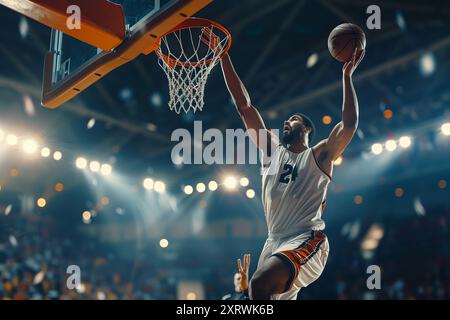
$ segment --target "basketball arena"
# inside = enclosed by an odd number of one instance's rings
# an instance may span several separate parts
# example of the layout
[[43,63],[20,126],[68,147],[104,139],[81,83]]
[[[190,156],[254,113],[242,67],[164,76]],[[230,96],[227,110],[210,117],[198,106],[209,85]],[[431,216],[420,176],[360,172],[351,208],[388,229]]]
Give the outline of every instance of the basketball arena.
[[[248,0],[236,1],[213,0],[0,0],[0,300],[248,300],[269,298],[275,300],[446,300],[450,298],[450,58],[450,4],[444,1],[286,0]],[[276,149],[266,153],[262,141],[268,137]],[[252,136],[252,129],[263,131],[263,136]],[[275,164],[275,157],[293,164]],[[266,163],[266,155],[275,155]]]

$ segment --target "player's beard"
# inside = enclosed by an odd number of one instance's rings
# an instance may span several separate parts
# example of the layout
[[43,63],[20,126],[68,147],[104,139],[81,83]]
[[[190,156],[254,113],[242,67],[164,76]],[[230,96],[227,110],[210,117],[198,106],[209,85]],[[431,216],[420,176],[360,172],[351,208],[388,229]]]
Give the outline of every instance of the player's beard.
[[290,128],[289,130],[285,131],[283,129],[283,133],[282,140],[285,145],[291,145],[299,141],[300,139],[300,135],[301,133],[300,128]]

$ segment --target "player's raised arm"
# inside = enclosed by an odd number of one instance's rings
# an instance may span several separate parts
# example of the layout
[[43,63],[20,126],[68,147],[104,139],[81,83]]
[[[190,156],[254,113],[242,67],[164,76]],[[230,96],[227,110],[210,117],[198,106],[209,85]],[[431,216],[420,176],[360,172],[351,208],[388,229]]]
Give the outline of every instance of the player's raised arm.
[[[247,90],[235,70],[229,55],[225,54],[222,59],[221,62],[222,69],[227,87],[231,95],[236,108],[242,119],[247,129],[254,129],[258,134],[260,130],[266,130],[268,134],[268,138],[272,139],[270,132],[266,128],[264,121],[256,108],[252,105],[250,97]],[[255,141],[255,137],[250,136],[258,147],[262,148],[265,146],[261,146],[259,141]]]
[[357,67],[364,57],[365,51],[359,51],[355,50],[352,59],[344,64],[343,69],[343,97],[342,120],[333,129],[325,143],[324,150],[328,159],[332,161],[336,160],[343,152],[352,139],[357,129],[359,114],[359,109],[357,96],[353,85],[352,76]]
[[[263,143],[268,143],[277,144],[278,140],[276,136],[272,134],[266,127],[264,122],[258,110],[253,106],[247,90],[236,72],[228,53],[226,53],[222,56],[221,65],[226,84],[237,110],[242,119],[247,130],[253,129],[256,136],[249,131],[249,135],[253,142],[262,150],[266,150],[268,145]],[[221,50],[220,45],[220,41],[216,35],[208,27],[203,30],[204,43],[205,41],[209,46],[215,50]],[[267,135],[262,142],[260,140],[260,130],[264,130]]]

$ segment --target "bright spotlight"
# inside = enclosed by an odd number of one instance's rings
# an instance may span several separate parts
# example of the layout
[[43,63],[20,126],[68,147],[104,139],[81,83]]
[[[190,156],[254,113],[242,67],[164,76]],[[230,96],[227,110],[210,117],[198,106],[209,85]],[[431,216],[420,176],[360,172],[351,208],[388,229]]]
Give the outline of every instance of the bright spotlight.
[[17,145],[18,141],[18,139],[16,135],[12,134],[8,134],[6,137],[6,142],[9,146],[13,146]]
[[160,181],[156,181],[154,184],[154,188],[156,192],[161,193],[165,192],[166,187],[164,183],[165,182]]
[[236,178],[232,176],[229,176],[225,178],[224,183],[225,188],[229,190],[235,190],[237,186],[238,183]]
[[442,134],[444,134],[446,136],[450,136],[450,123],[444,123],[443,125],[442,123],[441,130]]
[[247,187],[249,184],[249,179],[245,177],[242,177],[239,182],[242,187]]
[[187,292],[186,299],[189,300],[196,300],[197,298],[197,296],[195,292],[189,292],[188,294]]
[[32,154],[36,152],[38,147],[36,142],[34,140],[28,139],[23,142],[23,149],[25,153]]
[[340,156],[334,161],[333,160],[333,164],[337,166],[340,166],[343,162],[343,158],[344,157]]
[[379,241],[375,239],[369,238],[370,239],[365,239],[361,244],[362,249],[365,251],[369,251],[374,250],[378,247]]
[[77,158],[75,163],[77,168],[81,169],[85,169],[87,166],[87,161],[86,159],[82,157],[79,157]]
[[144,188],[148,190],[152,190],[154,187],[154,180],[150,178],[146,178],[143,180],[143,184]]
[[110,201],[108,197],[106,196],[104,196],[100,198],[100,203],[104,206],[105,206],[109,205]]
[[306,64],[307,68],[312,68],[318,61],[319,56],[318,55],[317,53],[314,53],[310,55],[307,60]]
[[218,186],[217,182],[213,180],[208,183],[208,187],[210,191],[214,191],[217,190]]
[[198,183],[196,186],[196,188],[197,192],[202,193],[206,190],[206,187],[204,183]]
[[82,214],[82,218],[84,221],[88,221],[90,220],[92,216],[90,212],[88,211],[84,211]]
[[169,241],[166,239],[161,239],[159,243],[162,248],[167,248],[169,244]]
[[250,199],[254,198],[255,196],[255,191],[252,189],[248,189],[246,192],[246,196]]
[[54,160],[58,161],[62,159],[62,153],[59,151],[55,151],[57,152],[54,152],[53,156]]
[[100,169],[100,163],[97,161],[91,161],[89,165],[90,170],[93,172],[98,172]]
[[43,198],[39,198],[37,201],[37,203],[38,207],[42,208],[46,206],[46,200]]
[[45,147],[41,149],[41,156],[45,158],[49,157],[51,152],[49,148]]
[[432,74],[435,70],[435,62],[434,55],[431,53],[427,53],[422,56],[420,61],[420,65],[422,73],[426,76]]
[[57,183],[55,186],[55,191],[58,192],[62,192],[64,189],[64,184],[60,183]]
[[189,195],[193,193],[193,187],[190,185],[186,185],[184,188],[184,193],[187,195]]
[[376,143],[372,145],[371,150],[373,154],[378,155],[382,153],[383,149],[383,148],[382,144],[378,143]]
[[399,139],[399,143],[400,147],[404,148],[408,148],[411,144],[411,138],[408,136],[403,136]]
[[390,152],[394,151],[397,147],[397,142],[395,140],[389,139],[391,140],[386,141],[386,150]]
[[106,176],[110,175],[112,172],[112,166],[108,164],[102,164],[100,170],[101,173]]

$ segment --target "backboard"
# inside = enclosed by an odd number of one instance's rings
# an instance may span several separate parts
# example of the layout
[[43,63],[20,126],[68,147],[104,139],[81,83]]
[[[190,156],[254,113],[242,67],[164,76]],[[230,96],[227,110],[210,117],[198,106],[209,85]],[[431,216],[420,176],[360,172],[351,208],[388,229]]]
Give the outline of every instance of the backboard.
[[[91,44],[79,40],[66,34],[63,30],[52,29],[50,49],[45,58],[44,65],[44,77],[42,93],[42,105],[49,108],[55,108],[72,98],[116,68],[132,60],[141,54],[148,54],[156,49],[156,44],[160,37],[209,4],[214,0],[95,0],[99,2],[103,1],[120,5],[118,8],[121,15],[116,15],[114,19],[118,21],[110,22],[116,30],[113,34],[106,26],[100,26],[93,21],[89,25],[92,30],[81,30],[81,34],[97,32],[100,36],[89,38]],[[112,42],[115,47],[109,50],[103,50],[99,47],[105,48],[104,40],[100,45],[100,39],[104,39],[101,33],[106,34],[112,34],[110,46]],[[93,11],[92,4],[97,2],[89,2],[89,10]],[[121,27],[125,29],[121,36],[120,31]],[[81,19],[83,19],[83,8],[81,8]],[[82,4],[83,0],[77,0]],[[117,41],[117,47],[113,41]],[[99,45],[91,45],[96,42]]]

